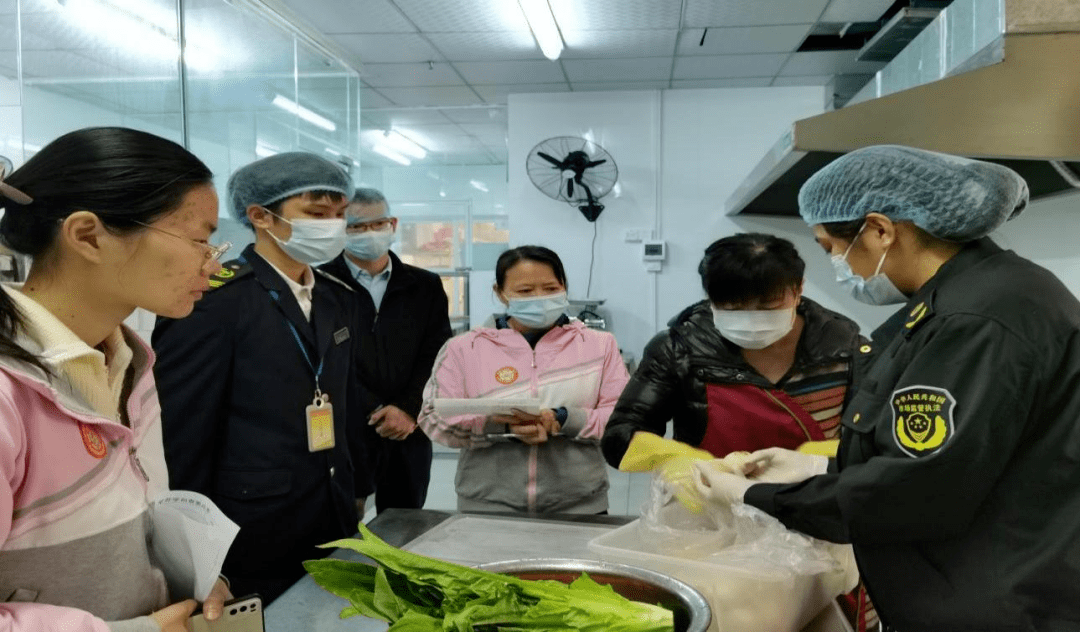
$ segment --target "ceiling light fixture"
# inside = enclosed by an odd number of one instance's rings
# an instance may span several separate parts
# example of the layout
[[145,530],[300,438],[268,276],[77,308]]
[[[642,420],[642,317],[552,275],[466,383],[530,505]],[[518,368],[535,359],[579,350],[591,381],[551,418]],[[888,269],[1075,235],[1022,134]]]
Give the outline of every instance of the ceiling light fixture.
[[336,131],[336,124],[324,117],[286,97],[278,93],[272,101],[272,104],[314,125],[331,132]]
[[328,153],[334,156],[342,156],[341,152],[338,151],[329,147],[325,147],[324,150]]
[[556,21],[547,0],[518,0],[519,5],[529,25],[535,39],[545,57],[553,61],[558,59],[564,47],[562,38]]
[[398,152],[419,160],[424,159],[427,155],[427,151],[425,148],[395,129],[385,131],[380,141],[384,144]]
[[377,144],[372,147],[372,151],[404,166],[408,166],[411,165],[411,160],[405,156],[399,153],[387,145]]
[[280,152],[276,148],[265,144],[260,141],[255,145],[255,153],[258,157],[263,158],[269,157],[277,154]]
[[485,183],[477,180],[470,180],[470,184],[473,188],[485,193],[489,192],[489,190]]

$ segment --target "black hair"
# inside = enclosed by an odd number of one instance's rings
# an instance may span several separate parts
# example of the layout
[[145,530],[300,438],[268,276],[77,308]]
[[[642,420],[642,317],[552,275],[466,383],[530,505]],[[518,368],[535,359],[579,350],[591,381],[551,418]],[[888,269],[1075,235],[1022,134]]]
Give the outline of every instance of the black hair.
[[855,220],[838,222],[821,223],[821,225],[825,232],[832,237],[844,240],[849,242],[855,239],[865,222],[865,218]]
[[792,243],[786,239],[762,233],[741,233],[717,240],[708,247],[698,267],[704,289],[710,301],[716,305],[744,303],[756,299],[781,297],[787,289],[801,286],[804,276],[805,264]]
[[[849,242],[855,241],[867,219],[864,218],[850,221],[842,222],[821,223],[822,227],[829,236]],[[936,244],[947,243],[955,243],[934,236],[913,222],[906,220],[900,220],[894,223],[902,223],[909,224],[918,244],[924,247],[930,247]]]
[[[289,200],[296,198],[301,198],[316,202],[328,199],[334,203],[339,203],[345,200],[345,196],[339,191],[325,190],[309,190],[276,201],[268,204],[264,207],[276,216],[280,214],[282,206]],[[276,217],[272,217],[271,222],[276,221]]]
[[[0,240],[12,250],[39,259],[51,252],[64,219],[76,211],[89,211],[97,215],[110,231],[121,234],[145,230],[140,224],[150,224],[179,208],[185,195],[196,186],[212,184],[212,172],[201,160],[179,144],[149,133],[123,127],[98,127],[83,129],[64,134],[41,149],[22,166],[3,180],[33,199],[32,204],[20,205],[0,194],[0,203],[5,209],[0,225]],[[15,342],[16,329],[23,324],[21,314],[6,292],[0,291],[0,353],[44,368],[38,360]]]
[[551,267],[556,278],[563,286],[568,287],[564,267],[558,255],[553,251],[543,246],[529,245],[524,245],[506,251],[501,254],[497,261],[495,270],[497,287],[501,290],[504,285],[507,271],[521,261],[526,260],[546,264]]

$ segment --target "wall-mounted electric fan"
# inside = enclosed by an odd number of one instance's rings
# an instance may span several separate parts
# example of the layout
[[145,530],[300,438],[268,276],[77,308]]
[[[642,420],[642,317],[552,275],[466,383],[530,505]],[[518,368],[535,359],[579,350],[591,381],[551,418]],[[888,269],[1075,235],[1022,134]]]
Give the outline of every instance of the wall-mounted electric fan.
[[588,221],[594,222],[605,207],[598,200],[611,191],[618,178],[618,171],[612,156],[595,142],[580,137],[553,137],[539,143],[529,153],[526,165],[529,177],[536,187],[551,198],[567,202],[578,207]]

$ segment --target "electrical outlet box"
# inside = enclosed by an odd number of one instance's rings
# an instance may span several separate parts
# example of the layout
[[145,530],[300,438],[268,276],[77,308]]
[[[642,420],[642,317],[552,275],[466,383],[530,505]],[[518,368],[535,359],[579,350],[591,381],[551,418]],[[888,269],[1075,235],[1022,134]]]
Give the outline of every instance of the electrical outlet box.
[[653,240],[648,240],[643,242],[642,251],[643,261],[648,262],[661,262],[665,260],[666,256],[666,242]]
[[652,230],[647,228],[629,228],[624,231],[624,241],[628,243],[639,243],[652,238]]

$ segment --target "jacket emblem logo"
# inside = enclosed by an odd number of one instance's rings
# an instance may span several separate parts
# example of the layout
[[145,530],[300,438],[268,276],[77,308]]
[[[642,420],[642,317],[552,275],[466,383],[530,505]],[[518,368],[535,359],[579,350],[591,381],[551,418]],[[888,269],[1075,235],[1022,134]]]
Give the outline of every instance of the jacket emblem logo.
[[84,446],[89,454],[96,459],[103,459],[107,454],[107,445],[99,432],[96,428],[89,424],[79,423],[78,425]]
[[499,383],[506,385],[514,383],[519,377],[518,371],[514,367],[508,366],[496,370],[495,377]]
[[921,457],[933,454],[941,450],[954,433],[953,413],[956,403],[955,398],[946,389],[919,385],[897,390],[891,396],[892,423],[894,440],[901,451],[912,457]]

